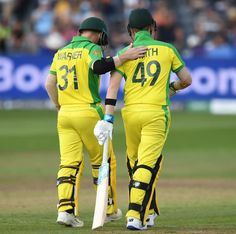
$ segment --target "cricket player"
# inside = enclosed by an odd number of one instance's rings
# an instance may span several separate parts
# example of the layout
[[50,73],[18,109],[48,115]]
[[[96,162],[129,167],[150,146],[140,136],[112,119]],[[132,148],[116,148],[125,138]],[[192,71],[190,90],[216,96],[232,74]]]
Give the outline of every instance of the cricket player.
[[[107,134],[111,134],[113,128],[114,112],[117,96],[117,94],[122,77],[125,79],[124,96],[124,106],[122,113],[126,138],[127,152],[127,165],[130,178],[129,189],[129,203],[127,215],[127,228],[134,230],[145,230],[149,226],[154,226],[154,220],[159,214],[158,203],[155,190],[157,181],[159,177],[163,159],[162,152],[163,147],[166,140],[170,125],[169,96],[173,96],[176,92],[189,86],[192,81],[191,77],[180,56],[173,45],[155,40],[152,36],[156,29],[156,23],[147,9],[134,9],[129,16],[128,32],[133,40],[134,47],[144,45],[149,49],[144,57],[134,60],[129,60],[122,65],[116,68],[116,71],[112,73],[106,98],[106,105],[104,119],[99,121],[94,129],[94,133],[101,145],[106,138]],[[170,73],[175,72],[179,79],[170,84]],[[127,46],[118,53],[119,56],[127,51]]]
[[[93,133],[94,126],[98,120],[102,119],[104,114],[99,93],[99,75],[107,72],[113,70],[129,59],[135,59],[144,55],[146,52],[146,47],[131,48],[121,55],[109,58],[103,58],[102,50],[101,46],[108,45],[108,35],[107,28],[103,20],[95,17],[90,17],[82,22],[79,29],[79,35],[74,37],[70,43],[64,47],[58,50],[54,57],[45,86],[50,98],[58,110],[58,119],[57,126],[59,138],[60,150],[60,166],[57,178],[58,196],[59,198],[57,223],[73,227],[82,227],[83,223],[78,217],[78,192],[83,166],[83,147],[84,145],[88,153],[92,168],[93,183],[96,187],[98,175],[98,170],[102,161],[102,148],[98,143]],[[117,208],[116,187],[116,160],[111,144],[109,150],[109,175],[108,204],[106,222],[118,219],[122,216],[121,210]]]

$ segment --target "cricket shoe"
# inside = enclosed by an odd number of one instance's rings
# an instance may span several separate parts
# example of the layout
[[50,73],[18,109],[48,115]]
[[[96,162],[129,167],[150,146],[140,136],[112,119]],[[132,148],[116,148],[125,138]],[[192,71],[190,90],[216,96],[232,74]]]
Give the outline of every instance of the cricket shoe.
[[122,211],[118,208],[116,213],[114,213],[106,215],[105,222],[104,220],[105,223],[118,220],[122,218]]
[[155,224],[155,220],[157,217],[158,216],[157,213],[155,213],[148,215],[148,216],[146,220],[146,223],[147,227],[153,227]]
[[147,225],[142,225],[141,219],[140,221],[139,219],[132,217],[127,217],[127,229],[134,230],[147,230]]
[[58,213],[58,217],[56,222],[59,224],[68,226],[76,228],[81,227],[85,226],[84,225],[84,222],[78,219],[79,218],[74,216],[76,215],[68,213],[64,211],[65,212],[60,212]]

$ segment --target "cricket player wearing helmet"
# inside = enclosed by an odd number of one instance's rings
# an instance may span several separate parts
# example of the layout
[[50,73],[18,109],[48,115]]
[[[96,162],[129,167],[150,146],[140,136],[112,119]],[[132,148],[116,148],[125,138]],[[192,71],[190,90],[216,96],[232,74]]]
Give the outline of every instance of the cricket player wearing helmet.
[[[106,99],[106,105],[105,118],[97,123],[93,132],[101,144],[107,136],[103,133],[108,129],[112,130],[113,126],[112,123],[116,98],[121,79],[125,77],[124,98],[124,107],[122,110],[122,116],[125,130],[127,150],[127,165],[130,178],[129,189],[129,203],[127,215],[127,228],[134,230],[145,230],[149,226],[154,226],[154,219],[159,215],[159,211],[156,190],[156,183],[159,177],[163,160],[162,151],[169,130],[170,122],[169,97],[175,94],[177,90],[183,89],[191,84],[192,79],[179,54],[173,45],[155,40],[152,35],[155,31],[157,26],[150,13],[147,9],[134,9],[129,16],[128,32],[133,40],[134,47],[142,45],[146,46],[148,49],[145,56],[135,60],[131,60],[118,67],[111,77]],[[179,79],[170,84],[169,80],[171,71],[175,72]],[[117,55],[123,54],[128,48],[124,48]]]
[[[79,29],[79,35],[74,37],[70,43],[64,47],[58,50],[54,57],[46,83],[46,89],[50,98],[53,102],[58,110],[58,119],[57,126],[59,138],[60,150],[60,166],[57,178],[58,196],[59,198],[57,223],[74,227],[82,227],[83,223],[78,217],[78,190],[80,182],[80,178],[83,168],[83,145],[87,150],[92,167],[92,174],[95,187],[97,183],[98,171],[102,161],[102,148],[98,143],[93,133],[94,126],[98,120],[103,118],[103,108],[101,104],[101,99],[99,95],[99,75],[107,72],[113,70],[129,59],[135,59],[144,55],[146,51],[146,47],[132,48],[122,55],[111,58],[103,58],[102,50],[101,46],[108,45],[108,35],[107,28],[103,20],[95,17],[90,17],[82,22]],[[116,162],[114,153],[110,143],[109,152],[109,177],[108,200],[107,217],[106,221],[109,221],[121,218],[121,211],[117,208],[116,187]]]

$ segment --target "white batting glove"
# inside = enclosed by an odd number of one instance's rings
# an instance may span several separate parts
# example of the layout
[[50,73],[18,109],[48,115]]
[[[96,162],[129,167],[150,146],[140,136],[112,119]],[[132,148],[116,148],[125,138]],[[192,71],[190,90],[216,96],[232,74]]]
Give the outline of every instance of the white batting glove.
[[103,145],[105,141],[108,138],[106,137],[110,137],[111,140],[112,138],[113,124],[104,120],[99,120],[95,126],[94,130],[94,134],[98,141],[100,145]]

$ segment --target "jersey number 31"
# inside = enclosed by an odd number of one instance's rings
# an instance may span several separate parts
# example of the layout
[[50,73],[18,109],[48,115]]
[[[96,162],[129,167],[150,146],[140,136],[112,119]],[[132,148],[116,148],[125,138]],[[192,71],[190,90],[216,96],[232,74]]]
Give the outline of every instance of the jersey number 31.
[[75,64],[70,70],[67,65],[62,65],[64,66],[61,66],[59,70],[62,71],[64,71],[64,73],[61,77],[64,81],[64,85],[62,86],[60,85],[58,86],[61,91],[65,90],[68,86],[68,73],[73,73],[73,82],[75,91],[77,88],[78,90],[78,82],[77,77]]

